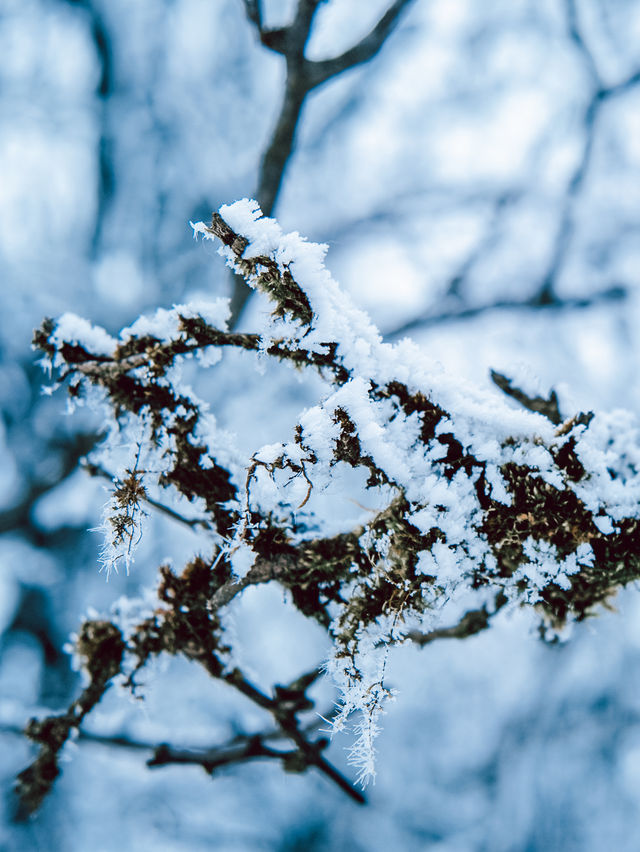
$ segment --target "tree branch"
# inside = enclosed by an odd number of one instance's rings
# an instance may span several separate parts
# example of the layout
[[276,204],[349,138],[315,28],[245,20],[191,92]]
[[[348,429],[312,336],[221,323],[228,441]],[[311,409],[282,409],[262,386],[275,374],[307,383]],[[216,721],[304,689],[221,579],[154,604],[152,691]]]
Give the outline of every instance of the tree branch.
[[[531,397],[500,376],[496,382],[526,407],[547,416],[512,412],[505,402],[445,384],[404,349],[383,344],[376,329],[355,310],[319,263],[317,248],[300,241],[296,250],[273,222],[266,224],[271,245],[268,255],[248,251],[248,235],[261,232],[254,204],[244,199],[231,210],[228,219],[252,223],[240,234],[216,212],[210,226],[195,226],[221,238],[227,260],[272,301],[272,320],[261,337],[294,352],[300,343],[309,347],[299,363],[315,367],[311,350],[324,353],[330,391],[298,421],[291,440],[263,447],[244,465],[220,466],[217,445],[198,428],[201,404],[169,369],[174,354],[219,334],[200,317],[183,318],[176,342],[129,335],[112,356],[95,356],[86,348],[104,339],[89,327],[79,338],[65,339],[65,323],[45,322],[35,340],[59,371],[69,370],[72,396],[84,391],[82,380],[105,388],[116,420],[124,409],[134,422],[153,423],[149,439],[165,449],[166,469],[158,473],[158,484],[174,484],[185,496],[203,498],[213,527],[230,543],[213,560],[196,557],[179,574],[162,565],[157,608],[130,632],[126,646],[134,665],[128,684],[151,657],[166,653],[200,663],[212,678],[225,682],[267,713],[295,748],[283,757],[261,740],[215,756],[177,752],[175,760],[219,765],[256,756],[282,760],[296,772],[315,767],[360,802],[346,779],[322,755],[324,740],[312,742],[297,716],[314,705],[306,693],[318,670],[265,694],[230,664],[230,641],[220,611],[250,585],[276,580],[289,590],[297,610],[329,630],[336,646],[334,659],[349,695],[344,712],[360,708],[371,733],[386,689],[382,681],[367,683],[359,655],[368,654],[361,637],[380,636],[380,625],[424,614],[444,595],[453,595],[458,587],[493,594],[496,608],[471,610],[454,626],[408,637],[424,645],[441,638],[464,638],[486,628],[491,617],[507,601],[535,606],[551,631],[585,618],[620,588],[640,577],[640,522],[634,509],[640,477],[631,461],[638,433],[630,418],[602,415],[579,414],[562,423],[556,399]],[[251,485],[264,473],[303,476],[310,487],[325,484],[338,464],[368,473],[366,488],[387,488],[386,505],[363,526],[345,533],[308,538],[309,525],[297,521],[293,505],[276,488],[270,497],[252,498]],[[92,688],[66,714],[39,723],[30,733],[43,747],[34,765],[21,776],[27,799],[38,805],[57,773],[57,752],[97,701],[120,666],[114,658],[106,675],[99,644],[90,638],[105,631],[122,640],[114,624],[88,621],[81,636]],[[231,547],[250,549],[254,563],[242,577],[234,572]],[[138,497],[141,482],[132,475],[131,496],[120,493],[117,512]],[[370,736],[364,744],[364,770],[371,766]],[[146,369],[127,374],[139,362]]]
[[113,40],[106,20],[94,0],[68,0],[70,5],[85,9],[89,19],[91,34],[99,67],[99,74],[96,88],[96,92],[99,102],[99,125],[97,190],[96,194],[98,201],[92,238],[92,251],[95,258],[99,252],[107,215],[115,194],[114,140],[112,131],[109,104],[114,93],[115,85]]
[[598,121],[603,104],[608,100],[628,91],[640,83],[640,69],[619,83],[604,87],[595,60],[584,39],[579,24],[575,0],[565,0],[565,10],[570,38],[579,51],[586,71],[591,81],[591,94],[583,112],[584,139],[581,153],[567,186],[560,221],[546,273],[542,277],[537,298],[541,305],[552,304],[557,298],[555,293],[556,283],[570,249],[575,229],[575,205],[587,178],[591,163]]
[[501,299],[483,304],[467,306],[454,305],[449,309],[431,310],[413,318],[385,333],[387,339],[395,339],[417,330],[422,330],[450,322],[458,322],[476,318],[490,312],[512,310],[537,310],[562,311],[586,309],[601,303],[623,301],[628,297],[628,290],[620,285],[614,285],[606,289],[585,296],[567,297],[553,296],[550,301],[541,300],[539,293],[524,299]]
[[402,14],[414,0],[395,0],[386,12],[368,34],[362,38],[360,42],[337,57],[325,60],[310,62],[309,75],[312,87],[316,87],[326,82],[330,79],[360,64],[366,63],[375,57],[396,27]]
[[200,764],[208,774],[212,774],[217,768],[231,764],[244,762],[258,758],[273,758],[282,760],[286,766],[287,761],[296,756],[299,751],[278,751],[265,745],[260,735],[256,735],[247,739],[245,743],[231,746],[222,746],[204,750],[181,749],[166,744],[162,744],[154,749],[154,756],[147,761],[147,767],[159,767],[171,764]]
[[601,85],[601,76],[597,67],[594,57],[585,40],[581,29],[579,25],[578,12],[576,5],[576,0],[565,0],[565,12],[569,37],[577,49],[581,56],[586,70],[590,77],[593,85],[599,89]]
[[440,639],[462,639],[476,634],[490,627],[491,620],[507,602],[507,597],[500,593],[496,598],[493,611],[489,612],[485,606],[480,609],[468,611],[457,624],[447,628],[440,628],[427,632],[412,630],[406,635],[409,640],[422,647]]
[[[304,772],[309,763],[309,752],[298,748],[285,751],[274,749],[266,745],[259,734],[250,738],[243,744],[200,751],[174,748],[164,744],[155,749],[154,756],[146,762],[149,767],[160,767],[172,764],[196,764],[201,766],[210,776],[220,767],[265,758],[280,760],[286,772]],[[334,766],[320,756],[320,752],[327,747],[329,741],[324,737],[309,746],[318,756],[312,759],[312,764],[317,768],[359,804],[366,804],[366,799]]]
[[358,803],[363,804],[367,801],[334,766],[322,756],[321,752],[328,746],[329,742],[325,737],[313,742],[308,740],[300,728],[296,715],[301,710],[314,706],[305,696],[306,686],[302,689],[275,687],[273,699],[266,696],[254,687],[237,668],[222,678],[259,706],[271,713],[286,737],[295,743],[297,750],[287,755],[287,767],[291,771],[305,771],[307,767],[314,766],[318,769]]
[[260,34],[262,31],[262,9],[260,0],[244,0],[245,11],[249,20],[257,29]]

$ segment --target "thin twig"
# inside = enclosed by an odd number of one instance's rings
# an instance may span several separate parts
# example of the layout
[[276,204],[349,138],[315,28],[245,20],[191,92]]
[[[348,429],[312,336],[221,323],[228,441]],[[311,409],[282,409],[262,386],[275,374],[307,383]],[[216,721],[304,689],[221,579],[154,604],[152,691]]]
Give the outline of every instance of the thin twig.
[[603,104],[610,99],[628,91],[640,83],[640,69],[618,83],[610,86],[604,86],[592,52],[588,48],[580,27],[575,0],[566,0],[565,5],[568,32],[582,59],[585,70],[591,81],[591,94],[583,113],[584,139],[581,153],[567,186],[560,220],[547,269],[541,281],[537,298],[541,305],[550,304],[556,301],[555,286],[570,249],[575,229],[575,207],[587,178],[592,160],[598,121]]
[[[187,518],[172,508],[161,503],[146,494],[139,499],[143,502],[170,518],[192,529],[200,527],[211,530],[212,526],[210,522],[203,518]],[[97,465],[85,459],[80,465],[84,468],[91,477],[99,477],[113,483],[115,478],[114,475]]]
[[244,0],[245,9],[247,16],[250,21],[257,29],[260,34],[262,31],[262,12],[260,0]]
[[[258,28],[262,44],[269,49],[283,55],[286,61],[286,76],[283,99],[279,115],[261,161],[256,198],[264,214],[270,217],[278,199],[287,165],[293,153],[295,138],[303,106],[310,91],[347,70],[372,59],[378,52],[396,27],[402,13],[414,0],[396,0],[369,33],[357,44],[338,57],[321,61],[310,61],[304,55],[320,0],[299,0],[293,20],[288,27],[272,30],[264,29],[259,3],[254,0],[244,0],[248,18]],[[241,276],[231,272],[232,295],[230,327],[235,328],[252,291],[248,287]]]
[[337,57],[320,61],[311,62],[309,72],[313,88],[322,84],[332,78],[360,64],[366,63],[375,57],[396,27],[402,14],[414,0],[395,0],[389,8],[372,29],[355,45]]
[[[324,738],[311,743],[300,728],[296,715],[301,709],[307,709],[313,704],[306,698],[304,689],[299,691],[294,695],[284,694],[276,687],[274,697],[270,698],[259,690],[244,677],[238,668],[221,676],[224,680],[260,707],[269,711],[287,738],[294,742],[297,747],[299,762],[298,771],[303,771],[308,766],[315,766],[353,799],[363,805],[366,801],[364,796],[328,761],[321,755],[321,751],[329,744]],[[212,671],[213,676],[219,676],[216,672]]]
[[406,635],[409,640],[422,647],[436,640],[453,638],[462,639],[476,634],[488,628],[493,617],[507,602],[507,598],[503,593],[499,593],[496,597],[494,610],[490,613],[485,606],[480,609],[468,611],[457,624],[450,627],[440,628],[427,632],[423,632],[416,630],[411,631]]
[[398,338],[411,332],[426,329],[451,322],[466,321],[492,312],[514,310],[529,310],[562,311],[586,309],[600,303],[622,301],[628,297],[628,290],[622,285],[614,285],[606,289],[588,295],[562,298],[554,296],[550,302],[541,300],[539,294],[525,299],[501,299],[477,305],[465,306],[455,305],[448,309],[431,310],[409,320],[384,334],[387,339]]

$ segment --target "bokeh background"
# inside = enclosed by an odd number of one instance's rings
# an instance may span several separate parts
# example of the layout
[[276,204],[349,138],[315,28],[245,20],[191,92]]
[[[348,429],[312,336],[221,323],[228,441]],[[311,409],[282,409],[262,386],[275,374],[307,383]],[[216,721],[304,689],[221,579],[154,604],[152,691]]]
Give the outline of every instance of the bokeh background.
[[[436,852],[635,852],[640,846],[640,594],[629,588],[598,618],[577,626],[567,641],[549,647],[537,638],[535,620],[526,612],[501,613],[491,630],[470,639],[397,649],[389,663],[389,681],[398,691],[379,742],[378,778],[363,809],[319,777],[286,775],[277,766],[258,764],[230,768],[210,779],[198,767],[145,768],[150,751],[116,742],[214,744],[263,723],[256,711],[185,663],[167,662],[148,673],[143,703],[113,691],[86,726],[95,737],[69,748],[63,775],[41,812],[28,823],[14,821],[10,788],[32,751],[19,732],[30,714],[67,705],[79,684],[63,646],[88,610],[108,611],[122,596],[140,594],[168,555],[178,562],[199,548],[195,535],[152,517],[131,576],[99,574],[97,527],[106,496],[103,485],[77,468],[101,429],[95,413],[82,409],[67,417],[64,395],[41,395],[42,375],[29,344],[42,317],[74,311],[114,331],[157,306],[229,293],[233,284],[211,244],[194,244],[188,220],[207,219],[220,204],[254,195],[283,96],[284,58],[262,46],[240,0],[0,0],[0,769],[0,850],[121,850],[432,850]],[[375,57],[327,82],[306,98],[274,211],[284,227],[329,244],[328,267],[391,341],[410,333],[450,374],[488,385],[492,367],[534,391],[557,389],[564,414],[601,408],[640,409],[640,1],[627,0],[412,0]],[[215,413],[247,449],[288,436],[297,412],[313,398],[314,384],[276,366],[261,375],[243,355],[229,355],[200,381]],[[264,687],[297,675],[327,653],[326,638],[295,613],[277,589],[248,590],[233,622],[247,668]],[[391,5],[391,0],[329,0],[319,4],[306,51],[313,60],[336,56],[362,38]],[[276,29],[292,20],[298,0],[263,0],[264,25]],[[240,319],[241,328],[255,329],[265,307],[252,299]],[[332,759],[346,767],[343,737],[331,745]],[[325,683],[318,698],[331,706],[332,689]]]

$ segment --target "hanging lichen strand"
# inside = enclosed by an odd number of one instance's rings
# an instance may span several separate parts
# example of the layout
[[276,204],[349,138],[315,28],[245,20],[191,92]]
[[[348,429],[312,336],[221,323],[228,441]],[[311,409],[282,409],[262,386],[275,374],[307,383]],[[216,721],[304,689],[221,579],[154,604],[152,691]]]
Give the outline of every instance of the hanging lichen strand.
[[[536,607],[544,634],[586,617],[624,585],[640,576],[640,491],[638,431],[634,419],[627,413],[562,415],[555,395],[532,398],[496,373],[493,380],[524,409],[491,390],[480,390],[447,375],[408,340],[387,345],[365,314],[354,307],[323,266],[326,247],[308,243],[297,234],[283,234],[275,220],[263,218],[255,202],[243,200],[214,213],[211,225],[194,224],[194,234],[221,241],[220,255],[272,304],[263,328],[253,335],[226,330],[227,301],[182,305],[139,319],[116,339],[72,314],[44,322],[33,341],[71,396],[109,406],[111,432],[88,469],[109,474],[115,485],[105,513],[103,562],[106,572],[131,565],[146,513],[157,510],[181,518],[170,499],[177,494],[198,508],[199,517],[184,521],[204,532],[208,558],[195,558],[180,575],[161,567],[156,606],[126,630],[113,618],[84,624],[77,649],[89,674],[89,686],[66,715],[30,725],[28,735],[41,745],[41,755],[19,780],[26,809],[36,808],[57,774],[57,756],[64,743],[118,674],[133,688],[137,671],[159,652],[185,655],[268,711],[292,746],[287,752],[272,749],[259,737],[234,756],[180,756],[159,748],[150,763],[198,762],[211,772],[222,763],[271,756],[293,771],[315,766],[357,799],[362,797],[321,754],[327,742],[304,733],[297,715],[312,706],[306,692],[320,670],[268,695],[257,690],[230,661],[232,649],[220,615],[248,586],[276,581],[289,590],[294,606],[328,630],[335,652],[325,665],[341,692],[341,704],[331,723],[339,729],[353,711],[361,711],[351,755],[362,782],[373,773],[373,743],[385,697],[384,668],[389,646],[410,639],[422,644],[446,636],[465,637],[487,626],[494,612],[507,604]],[[301,412],[293,433],[244,457],[190,388],[181,385],[179,363],[196,355],[205,370],[230,346],[320,373],[325,391],[315,405]],[[382,508],[357,528],[322,535],[322,516],[309,523],[313,495],[328,487],[345,467],[356,468]],[[466,612],[455,626],[434,628],[439,610],[464,595]],[[113,447],[132,446],[130,458],[108,467]]]

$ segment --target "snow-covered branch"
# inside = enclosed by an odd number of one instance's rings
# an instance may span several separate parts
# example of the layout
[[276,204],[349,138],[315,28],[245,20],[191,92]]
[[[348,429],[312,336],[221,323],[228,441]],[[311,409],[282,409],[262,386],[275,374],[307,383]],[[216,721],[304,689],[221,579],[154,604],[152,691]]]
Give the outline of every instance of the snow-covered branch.
[[[538,611],[543,632],[553,633],[593,613],[623,586],[640,577],[640,446],[637,423],[628,413],[561,412],[556,394],[544,397],[517,387],[505,375],[493,375],[505,396],[492,387],[477,388],[446,374],[409,340],[386,344],[365,314],[353,305],[324,267],[325,246],[310,244],[296,233],[284,235],[275,220],[264,218],[256,203],[245,199],[214,213],[211,224],[195,223],[194,234],[220,241],[220,255],[271,303],[263,328],[251,335],[227,331],[225,303],[182,305],[141,318],[115,338],[72,315],[44,323],[34,339],[59,381],[67,382],[72,398],[105,402],[113,415],[108,439],[98,452],[103,460],[127,434],[134,451],[121,469],[105,526],[108,558],[116,569],[122,556],[122,516],[131,524],[141,502],[166,506],[151,495],[159,491],[197,504],[210,556],[193,559],[180,575],[162,567],[156,611],[124,632],[124,658],[103,684],[120,671],[135,686],[135,673],[158,653],[183,654],[271,714],[304,764],[331,775],[317,746],[304,739],[296,715],[303,705],[285,705],[277,687],[272,697],[259,692],[238,672],[221,614],[249,586],[275,581],[289,590],[294,606],[326,629],[335,649],[326,665],[342,695],[342,710],[331,722],[339,730],[353,711],[361,714],[353,760],[363,778],[373,773],[374,739],[389,691],[384,678],[389,647],[410,639],[424,645],[438,638],[464,638],[486,628],[496,611],[526,605]],[[198,358],[202,369],[210,369],[230,347],[321,374],[323,388],[314,405],[301,412],[292,434],[244,454],[181,378],[180,362]],[[348,468],[378,507],[357,526],[336,531],[336,520],[319,511],[316,498],[335,483]],[[454,627],[439,627],[450,615],[459,606]],[[128,566],[134,540],[126,528]],[[90,707],[68,723],[77,727]]]

